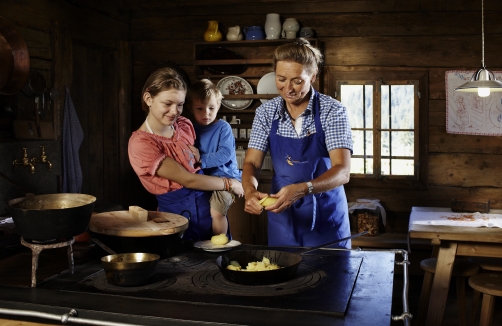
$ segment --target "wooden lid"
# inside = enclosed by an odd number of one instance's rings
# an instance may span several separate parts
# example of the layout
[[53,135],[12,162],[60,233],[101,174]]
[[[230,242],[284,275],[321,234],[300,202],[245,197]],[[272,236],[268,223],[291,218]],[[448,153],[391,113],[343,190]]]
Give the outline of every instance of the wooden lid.
[[148,211],[148,221],[144,222],[139,222],[132,217],[128,211],[111,211],[92,215],[89,226],[90,231],[106,235],[133,237],[145,237],[165,235],[175,234],[183,231],[188,228],[188,219],[180,215],[170,213],[154,211]]

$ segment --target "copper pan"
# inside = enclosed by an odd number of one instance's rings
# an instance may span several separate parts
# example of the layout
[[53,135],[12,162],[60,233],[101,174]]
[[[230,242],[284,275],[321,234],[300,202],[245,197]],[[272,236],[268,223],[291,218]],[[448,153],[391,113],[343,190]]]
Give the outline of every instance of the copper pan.
[[0,94],[5,95],[11,95],[16,93],[21,90],[26,83],[28,79],[30,67],[30,60],[28,50],[25,42],[21,35],[16,30],[14,26],[7,20],[3,17],[0,16]]

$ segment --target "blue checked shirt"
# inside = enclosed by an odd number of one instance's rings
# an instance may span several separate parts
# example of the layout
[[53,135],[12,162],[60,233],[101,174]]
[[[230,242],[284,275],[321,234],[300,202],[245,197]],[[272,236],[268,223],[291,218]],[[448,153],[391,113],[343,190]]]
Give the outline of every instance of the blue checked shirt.
[[[283,100],[280,96],[266,102],[256,109],[256,113],[253,121],[252,130],[249,142],[248,147],[260,150],[264,152],[268,152],[268,137],[270,133],[273,120],[279,120],[278,130],[277,131],[279,135],[291,138],[303,138],[316,132],[315,123],[312,108],[312,104],[314,92],[312,91],[309,103],[306,109],[301,115],[303,117],[301,133],[297,134],[290,117],[287,113]],[[335,149],[342,148],[349,149],[352,155],[353,149],[352,136],[346,108],[343,104],[329,96],[319,93],[320,111],[320,115],[321,125],[325,134],[325,141],[328,152]]]

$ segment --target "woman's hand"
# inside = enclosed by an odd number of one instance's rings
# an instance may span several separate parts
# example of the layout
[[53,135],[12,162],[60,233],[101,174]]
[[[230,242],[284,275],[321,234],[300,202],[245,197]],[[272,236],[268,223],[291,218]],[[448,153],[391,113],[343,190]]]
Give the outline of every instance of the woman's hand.
[[230,179],[231,187],[231,191],[240,198],[241,197],[244,195],[244,191],[241,182],[235,179]]
[[195,146],[189,145],[188,145],[190,149],[194,155],[196,162],[199,163],[200,161],[200,155],[199,151]]
[[277,198],[277,200],[275,203],[268,206],[265,209],[274,213],[279,213],[292,206],[294,202],[303,197],[306,193],[308,189],[306,183],[299,183],[297,184],[293,184],[285,186],[275,195],[271,195],[270,197]]
[[259,192],[260,191],[254,190],[247,193],[246,192],[245,198],[246,198],[245,202],[245,206],[244,208],[245,212],[256,215],[260,215],[263,210],[263,206],[258,202],[262,199],[268,196],[267,194]]

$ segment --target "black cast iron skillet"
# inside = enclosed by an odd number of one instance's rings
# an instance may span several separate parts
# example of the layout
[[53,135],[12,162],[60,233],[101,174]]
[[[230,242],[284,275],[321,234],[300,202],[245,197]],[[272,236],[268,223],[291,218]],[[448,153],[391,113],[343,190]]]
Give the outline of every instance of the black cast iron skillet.
[[111,255],[101,257],[101,262],[105,272],[107,281],[111,284],[119,286],[137,286],[145,284],[155,273],[160,257],[160,255],[148,253],[128,253],[116,254],[114,251],[97,239],[91,237],[91,240]]
[[[294,253],[275,250],[246,250],[232,251],[219,256],[216,260],[217,265],[225,279],[235,283],[247,285],[262,285],[280,283],[288,281],[296,276],[297,269],[302,260],[302,254],[326,247],[354,238],[367,234],[368,230],[360,233],[328,243],[313,247],[304,249]],[[276,264],[282,268],[274,270],[260,271],[240,271],[230,270],[226,268],[232,261],[236,261],[244,268],[250,262],[262,261],[263,257],[269,258],[271,263]]]

